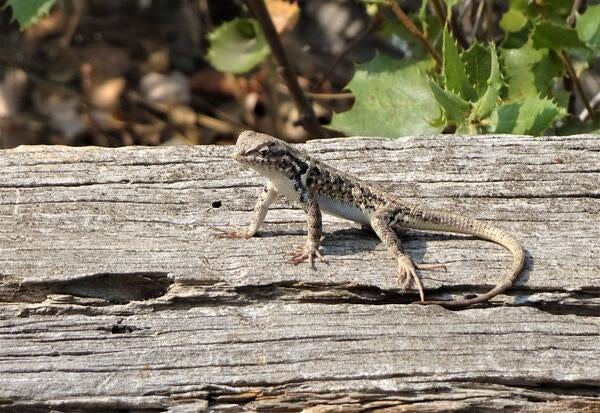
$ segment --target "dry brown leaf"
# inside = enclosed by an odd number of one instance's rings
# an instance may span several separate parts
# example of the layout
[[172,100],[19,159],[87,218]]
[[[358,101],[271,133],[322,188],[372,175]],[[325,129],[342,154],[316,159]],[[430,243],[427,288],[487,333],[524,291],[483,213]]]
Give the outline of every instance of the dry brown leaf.
[[267,8],[273,22],[278,33],[282,33],[284,31],[292,29],[299,17],[299,8],[297,3],[286,0],[267,0],[266,3]]
[[120,98],[126,86],[126,80],[122,77],[115,77],[94,85],[87,91],[88,96],[92,104],[96,107],[102,109],[109,110],[116,107],[119,104]]

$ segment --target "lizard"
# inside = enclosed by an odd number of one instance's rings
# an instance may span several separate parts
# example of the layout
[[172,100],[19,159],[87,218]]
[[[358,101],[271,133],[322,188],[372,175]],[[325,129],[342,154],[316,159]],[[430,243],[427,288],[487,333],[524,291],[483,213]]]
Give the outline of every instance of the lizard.
[[[353,221],[373,230],[397,262],[399,281],[404,290],[414,284],[418,290],[421,301],[414,302],[425,305],[437,304],[449,308],[462,308],[486,301],[510,288],[524,267],[525,251],[521,244],[509,233],[485,222],[462,215],[430,209],[416,204],[407,203],[378,184],[366,181],[336,169],[315,158],[299,148],[269,135],[251,131],[242,131],[239,136],[232,157],[243,166],[249,167],[268,179],[268,183],[261,190],[249,225],[246,229],[222,231],[217,238],[249,238],[255,235],[263,222],[269,206],[279,194],[300,205],[306,214],[308,227],[306,242],[292,250],[289,262],[295,265],[308,260],[312,269],[316,271],[315,260],[327,261],[320,252],[322,232],[322,212]],[[398,233],[408,229],[429,230],[466,234],[494,242],[509,250],[513,256],[512,266],[496,285],[488,291],[471,298],[448,300],[425,300],[423,287],[415,269],[433,269],[444,264],[417,265],[404,250]]]

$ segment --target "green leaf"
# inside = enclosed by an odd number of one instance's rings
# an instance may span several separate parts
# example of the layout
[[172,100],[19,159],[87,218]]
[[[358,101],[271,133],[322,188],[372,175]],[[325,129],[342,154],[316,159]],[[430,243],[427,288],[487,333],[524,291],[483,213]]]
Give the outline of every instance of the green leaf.
[[487,90],[481,98],[475,103],[473,114],[480,119],[488,117],[495,108],[499,97],[499,92],[503,85],[502,77],[499,66],[497,54],[493,43],[490,50],[490,74],[487,83]]
[[48,13],[55,2],[55,0],[8,0],[6,4],[10,5],[13,11],[13,15],[19,23],[21,29],[23,30],[36,23],[40,18]]
[[508,33],[514,33],[518,32],[524,28],[528,20],[526,16],[522,11],[512,7],[505,13],[504,13],[500,21],[500,27]]
[[553,99],[554,101],[562,111],[567,112],[570,100],[571,100],[572,92],[571,92],[564,90],[560,90],[558,91],[553,91],[552,96],[553,94]]
[[208,35],[211,44],[208,52],[207,57],[213,67],[220,71],[234,73],[243,73],[252,69],[261,62],[269,54],[270,50],[263,33],[257,21],[253,19],[246,19],[238,18],[221,25]]
[[502,43],[502,49],[506,49],[519,48],[528,42],[530,38],[530,33],[532,30],[533,25],[532,20],[528,20],[527,24],[523,27],[520,31],[512,33],[507,33]]
[[546,18],[550,20],[561,21],[565,21],[567,16],[570,12],[573,4],[573,0],[538,0],[530,2],[531,6],[534,6],[535,15],[540,15],[540,8],[545,12]]
[[535,97],[530,97],[523,101],[505,104],[500,106],[492,114],[490,121],[491,126],[494,133],[526,134],[529,135],[541,135],[544,131],[550,127],[562,112],[551,100]]
[[353,108],[345,113],[334,114],[331,127],[350,135],[394,137],[410,135],[439,133],[443,128],[432,126],[432,122],[440,115],[439,107],[429,87],[423,72],[432,68],[431,61],[416,61],[409,59],[396,60],[385,56],[378,55],[369,62],[357,66],[355,74],[348,87],[354,94],[356,98]]
[[542,48],[557,49],[573,47],[586,47],[579,39],[575,30],[565,25],[555,23],[548,21],[540,21],[535,26],[531,37],[534,48]]
[[430,79],[429,81],[430,87],[437,101],[443,110],[446,123],[451,124],[458,125],[463,124],[469,113],[472,106],[469,103],[456,94],[449,90],[446,90],[440,87],[434,80]]
[[589,47],[597,51],[600,50],[600,4],[598,5],[589,6],[585,12],[580,16],[578,16],[576,23],[576,31],[580,40],[584,42]]
[[443,33],[443,73],[445,89],[453,92],[467,99],[475,99],[475,93],[468,81],[463,63],[460,57],[457,46],[447,27],[445,27]]
[[491,67],[491,58],[490,49],[483,46],[480,43],[476,42],[467,50],[461,56],[464,63],[466,72],[469,82],[473,85],[478,96],[480,96],[484,94],[488,87],[487,83],[490,75]]
[[505,72],[507,76],[508,92],[508,100],[522,100],[527,97],[538,96],[546,97],[550,95],[554,84],[554,78],[559,76],[562,70],[562,65],[555,55],[547,49],[535,49],[530,42],[518,49],[505,49],[502,54]]

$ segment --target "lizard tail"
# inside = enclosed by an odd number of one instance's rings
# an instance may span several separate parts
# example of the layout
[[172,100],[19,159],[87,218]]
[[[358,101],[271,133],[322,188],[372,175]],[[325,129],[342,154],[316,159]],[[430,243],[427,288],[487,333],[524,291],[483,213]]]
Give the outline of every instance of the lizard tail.
[[[525,251],[521,244],[511,235],[503,230],[485,222],[462,216],[450,214],[444,214],[437,212],[426,217],[421,223],[423,224],[415,223],[415,227],[421,227],[421,229],[433,229],[450,232],[468,234],[497,243],[511,252],[513,256],[513,261],[511,267],[497,285],[487,292],[469,299],[449,300],[434,300],[415,302],[425,305],[431,305],[435,304],[443,306],[447,308],[460,308],[483,302],[488,300],[510,288],[521,272],[524,266],[525,258]],[[437,221],[435,228],[429,226],[432,221]],[[428,215],[431,213],[423,211],[423,214]]]

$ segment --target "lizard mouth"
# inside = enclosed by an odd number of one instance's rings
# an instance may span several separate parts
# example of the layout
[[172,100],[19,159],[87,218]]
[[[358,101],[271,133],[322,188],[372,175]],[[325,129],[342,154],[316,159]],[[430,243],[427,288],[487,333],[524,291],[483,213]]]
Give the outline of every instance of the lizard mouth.
[[233,159],[238,162],[242,163],[246,163],[246,160],[243,151],[235,151],[233,155]]

